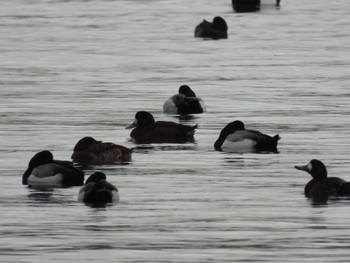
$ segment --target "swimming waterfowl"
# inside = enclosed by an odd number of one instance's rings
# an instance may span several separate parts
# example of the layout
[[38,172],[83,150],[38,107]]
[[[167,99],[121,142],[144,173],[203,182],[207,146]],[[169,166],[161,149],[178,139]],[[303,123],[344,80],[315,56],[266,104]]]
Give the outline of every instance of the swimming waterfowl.
[[160,121],[155,122],[154,118],[152,114],[146,111],[138,111],[135,116],[135,121],[126,128],[134,128],[130,134],[131,138],[135,140],[136,143],[174,143],[193,142],[194,138],[193,138],[197,125],[193,126],[189,126],[175,123],[174,122]]
[[106,203],[110,203],[119,201],[119,195],[117,187],[106,181],[106,175],[102,172],[95,172],[87,179],[84,186],[79,190],[78,200],[86,203],[97,204]]
[[236,0],[232,0],[232,5],[233,9],[237,12],[254,12],[260,10],[260,6],[263,5],[274,5],[278,7],[280,6],[280,0]]
[[311,199],[315,202],[319,202],[321,203],[326,202],[331,197],[350,196],[350,183],[340,178],[336,177],[327,177],[327,170],[325,165],[319,160],[313,159],[306,165],[299,166],[295,166],[296,169],[308,172],[313,178],[305,185],[304,192],[305,196]]
[[74,148],[73,153],[71,157],[74,162],[79,164],[85,167],[91,165],[98,165],[109,164],[118,162],[122,162],[120,163],[131,161],[132,150],[120,145],[118,145],[108,142],[97,141],[92,137],[84,137],[78,141]]
[[225,21],[222,17],[218,16],[214,17],[214,18],[212,23],[204,19],[201,23],[197,25],[194,32],[194,36],[200,38],[205,38],[218,40],[219,39],[227,39],[228,37],[227,33],[228,27]]
[[280,138],[278,134],[273,137],[264,134],[258,131],[246,129],[243,122],[237,120],[226,125],[222,130],[219,137],[214,144],[214,148],[218,151],[235,152],[261,152],[265,151],[272,152],[277,152],[277,145]]
[[188,114],[192,114],[203,113],[206,109],[205,105],[201,98],[197,97],[196,95],[191,88],[187,85],[183,85],[179,87],[178,94],[174,95],[164,102],[163,109],[164,112],[167,113]]
[[232,6],[235,12],[254,12],[260,10],[260,0],[232,0]]
[[71,161],[64,161],[54,160],[51,152],[46,150],[37,153],[31,159],[25,172],[22,177],[22,184],[27,185],[37,185],[60,186],[78,186],[83,184],[84,180],[84,172],[74,167]]

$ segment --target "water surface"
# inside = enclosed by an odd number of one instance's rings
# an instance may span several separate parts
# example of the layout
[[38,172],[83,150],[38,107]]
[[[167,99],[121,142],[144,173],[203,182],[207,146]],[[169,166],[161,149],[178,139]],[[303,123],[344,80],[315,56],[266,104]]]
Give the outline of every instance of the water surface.
[[[2,262],[112,262],[348,262],[350,255],[348,221],[349,200],[330,201],[327,205],[313,206],[303,195],[303,188],[310,176],[294,169],[294,165],[305,164],[314,157],[324,161],[330,174],[349,180],[350,167],[348,153],[350,148],[349,103],[350,69],[348,4],[344,1],[281,1],[281,9],[265,5],[259,13],[239,14],[233,12],[230,1],[170,1],[160,0],[70,1],[48,0],[34,1],[14,0],[0,3],[0,94],[1,98],[0,163],[2,186],[0,197],[0,253]],[[38,151],[45,149],[52,151],[56,159],[69,159],[76,142],[85,135],[135,148],[131,164],[93,167],[85,174],[101,169],[120,190],[120,203],[102,208],[94,208],[77,202],[78,187],[59,189],[34,189],[21,185],[21,177],[31,157]],[[185,144],[136,146],[129,138],[130,130],[125,129],[139,109],[152,112],[156,119],[199,125],[194,143]],[[240,154],[215,152],[212,145],[227,122],[242,120],[248,128],[257,129],[270,135],[280,134],[279,154]],[[187,84],[206,102],[208,112],[187,118],[162,113],[162,104],[183,84]],[[204,19],[210,20],[217,15],[225,17],[229,28],[229,39],[220,41],[206,41],[193,38],[194,27]]]

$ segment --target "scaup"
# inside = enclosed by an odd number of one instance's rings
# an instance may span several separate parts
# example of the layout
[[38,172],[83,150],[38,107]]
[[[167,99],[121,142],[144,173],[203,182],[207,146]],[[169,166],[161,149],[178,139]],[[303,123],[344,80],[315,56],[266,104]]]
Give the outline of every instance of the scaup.
[[169,99],[165,101],[163,107],[163,111],[166,113],[188,114],[192,114],[203,113],[206,109],[206,108],[202,99],[196,96],[196,95],[191,88],[187,85],[183,85],[179,87],[178,94],[173,95]]
[[78,186],[83,184],[84,180],[84,172],[74,167],[71,161],[64,161],[54,160],[51,152],[46,150],[37,153],[31,159],[25,172],[22,177],[22,183],[25,185],[37,185],[60,186]]
[[115,162],[122,163],[131,161],[132,150],[126,147],[112,143],[108,142],[97,141],[92,137],[84,137],[78,141],[74,148],[73,153],[71,157],[74,163],[78,163],[84,167],[91,165],[99,165],[117,163]]
[[79,190],[78,200],[83,202],[92,204],[111,203],[119,201],[119,195],[117,187],[106,181],[106,175],[102,172],[95,172],[87,179],[84,186]]
[[336,177],[328,177],[326,166],[319,160],[313,159],[306,165],[299,166],[295,166],[296,169],[308,172],[313,178],[305,185],[304,192],[305,196],[313,200],[313,202],[320,203],[328,202],[326,201],[331,197],[350,196],[350,183],[340,178]]
[[237,12],[254,12],[260,10],[260,0],[232,0],[232,8]]
[[231,0],[233,9],[237,12],[252,12],[259,11],[261,5],[273,5],[273,4],[277,7],[281,6],[280,5],[280,0],[275,0],[277,1],[271,0],[267,1],[263,0]]
[[214,144],[214,148],[218,151],[233,152],[265,152],[263,151],[272,152],[277,152],[277,145],[280,138],[278,134],[273,137],[254,130],[246,129],[243,122],[237,120],[226,125],[222,130],[219,137]]
[[222,17],[218,16],[214,17],[214,18],[212,23],[204,19],[201,23],[197,25],[194,32],[194,36],[199,38],[214,39],[216,40],[221,39],[227,39],[228,37],[227,33],[228,27],[225,21]]
[[179,124],[173,122],[163,121],[157,121],[156,123],[152,114],[146,111],[138,111],[135,116],[135,121],[126,128],[134,128],[130,134],[131,138],[135,140],[136,143],[176,143],[193,142],[194,140],[193,136],[198,125],[190,126]]

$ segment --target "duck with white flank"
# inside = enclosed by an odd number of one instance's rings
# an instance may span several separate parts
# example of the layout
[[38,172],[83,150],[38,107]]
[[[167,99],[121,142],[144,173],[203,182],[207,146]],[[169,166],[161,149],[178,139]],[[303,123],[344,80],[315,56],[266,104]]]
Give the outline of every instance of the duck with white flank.
[[164,113],[185,114],[193,114],[202,113],[206,111],[206,108],[202,99],[196,96],[196,95],[191,88],[187,85],[183,85],[179,87],[178,94],[174,95],[164,102],[163,109]]
[[78,200],[86,203],[93,204],[100,204],[111,203],[119,201],[119,195],[117,187],[106,181],[106,175],[102,172],[95,172],[87,179],[84,186],[79,190]]
[[233,152],[273,152],[277,153],[277,145],[280,138],[278,134],[273,137],[267,135],[255,130],[245,129],[244,123],[237,120],[226,125],[226,126],[221,132],[219,137],[214,144],[214,148],[218,151]]
[[22,177],[22,182],[24,185],[57,186],[63,187],[70,186],[75,186],[82,185],[84,181],[84,172],[74,167],[72,162],[68,161],[64,161],[54,160],[51,152],[46,150],[38,153],[34,155],[30,161],[26,170]]

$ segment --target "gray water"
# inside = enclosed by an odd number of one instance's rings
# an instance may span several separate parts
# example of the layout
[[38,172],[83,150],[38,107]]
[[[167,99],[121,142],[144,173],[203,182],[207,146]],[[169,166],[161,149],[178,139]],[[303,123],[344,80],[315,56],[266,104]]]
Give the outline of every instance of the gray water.
[[[305,164],[316,157],[327,165],[330,175],[350,180],[350,143],[349,102],[350,68],[349,3],[342,0],[282,1],[280,9],[266,5],[257,13],[237,14],[232,11],[231,1],[186,0],[124,0],[106,1],[13,0],[0,2],[0,94],[1,98],[0,145],[1,190],[0,195],[0,262],[350,262],[349,200],[336,200],[317,207],[304,198],[303,189],[311,176],[294,169],[294,165]],[[56,159],[69,160],[75,143],[86,135],[134,148],[133,161],[127,165],[95,166],[85,174],[102,169],[107,175],[108,180],[119,188],[120,203],[102,208],[94,208],[77,202],[78,187],[47,190],[34,189],[21,185],[21,177],[31,157],[43,148],[52,151]],[[194,143],[136,146],[129,138],[130,130],[125,129],[139,109],[152,112],[156,119],[199,125]],[[259,130],[270,135],[280,134],[279,154],[241,154],[215,152],[212,146],[220,131],[227,123],[237,119],[242,120],[248,128]],[[162,113],[162,103],[183,84],[188,84],[207,104],[207,112],[185,119]],[[205,18],[210,20],[217,15],[225,17],[229,28],[228,40],[208,41],[193,38],[194,27]]]

